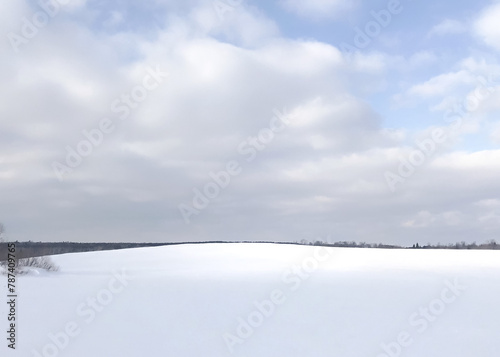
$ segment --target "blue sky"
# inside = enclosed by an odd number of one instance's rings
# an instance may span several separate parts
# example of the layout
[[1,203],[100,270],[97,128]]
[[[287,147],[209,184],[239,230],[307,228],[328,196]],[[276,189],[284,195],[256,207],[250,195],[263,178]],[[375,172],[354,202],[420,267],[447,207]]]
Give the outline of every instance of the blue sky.
[[[1,4],[2,49],[0,123],[0,221],[6,225],[10,239],[93,241],[310,240],[330,235],[330,239],[405,244],[434,242],[485,241],[500,234],[500,120],[500,65],[497,58],[500,50],[499,1],[364,1],[316,0],[244,1],[240,0],[128,1],[53,0],[50,7],[31,0]],[[369,43],[358,47],[361,36]]]

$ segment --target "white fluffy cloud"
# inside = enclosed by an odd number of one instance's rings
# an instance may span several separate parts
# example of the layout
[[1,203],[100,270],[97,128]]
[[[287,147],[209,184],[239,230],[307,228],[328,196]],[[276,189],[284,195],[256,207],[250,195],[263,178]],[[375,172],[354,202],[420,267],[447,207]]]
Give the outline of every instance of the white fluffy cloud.
[[461,34],[467,31],[467,26],[458,20],[446,19],[441,22],[433,27],[429,33],[430,36],[435,35],[441,36],[450,35]]
[[500,3],[496,3],[485,9],[476,21],[474,25],[475,33],[488,45],[497,50],[500,50],[500,29],[498,25],[498,20],[500,16]]

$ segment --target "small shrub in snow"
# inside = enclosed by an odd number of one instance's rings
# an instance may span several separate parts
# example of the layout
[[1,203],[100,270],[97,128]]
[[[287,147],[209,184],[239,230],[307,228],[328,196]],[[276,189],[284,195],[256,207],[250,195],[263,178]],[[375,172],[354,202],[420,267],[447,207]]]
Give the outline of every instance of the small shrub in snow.
[[[34,257],[19,259],[16,266],[15,270],[15,274],[19,275],[28,274],[31,272],[36,272],[40,269],[52,272],[58,271],[59,267],[54,263],[50,257],[46,256],[40,257]],[[7,262],[3,261],[0,265],[3,269],[2,273],[5,274],[7,273]]]

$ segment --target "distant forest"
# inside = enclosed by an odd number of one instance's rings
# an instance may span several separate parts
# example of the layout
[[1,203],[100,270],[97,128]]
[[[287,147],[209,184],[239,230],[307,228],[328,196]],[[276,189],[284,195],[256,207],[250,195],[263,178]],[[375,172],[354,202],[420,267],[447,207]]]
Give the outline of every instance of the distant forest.
[[16,241],[12,242],[0,242],[0,261],[7,259],[7,243],[15,243],[15,255],[17,259],[71,253],[124,249],[129,248],[135,248],[161,246],[166,244],[158,243],[88,243],[66,242],[34,242],[30,241],[26,242],[21,242]]
[[364,248],[374,248],[397,249],[464,249],[487,250],[500,250],[500,245],[494,240],[490,240],[485,243],[479,244],[475,242],[471,243],[467,243],[463,241],[458,243],[442,244],[439,243],[435,244],[428,243],[425,245],[421,245],[417,242],[410,247],[395,245],[391,245],[379,243],[371,243],[348,241],[341,241],[333,243],[330,243],[319,240],[312,242],[302,240],[301,242],[295,244],[320,246],[341,247]]

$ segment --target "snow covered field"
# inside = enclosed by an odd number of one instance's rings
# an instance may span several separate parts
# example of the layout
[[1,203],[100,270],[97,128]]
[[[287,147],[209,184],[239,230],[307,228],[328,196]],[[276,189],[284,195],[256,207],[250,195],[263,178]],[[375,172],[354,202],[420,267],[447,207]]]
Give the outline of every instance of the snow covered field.
[[[197,244],[61,255],[52,258],[60,267],[59,272],[18,277],[18,338],[16,351],[8,350],[6,338],[0,348],[2,356],[63,356],[74,357],[149,356],[204,357],[215,356],[276,357],[280,356],[405,357],[498,357],[500,349],[500,251],[346,249],[264,244]],[[6,337],[8,304],[2,303],[0,325]],[[6,276],[1,276],[4,295],[6,300]]]

